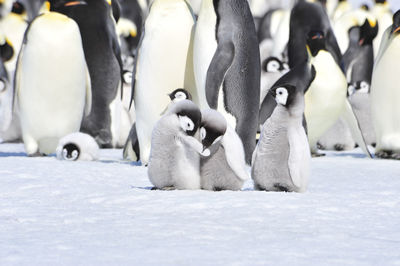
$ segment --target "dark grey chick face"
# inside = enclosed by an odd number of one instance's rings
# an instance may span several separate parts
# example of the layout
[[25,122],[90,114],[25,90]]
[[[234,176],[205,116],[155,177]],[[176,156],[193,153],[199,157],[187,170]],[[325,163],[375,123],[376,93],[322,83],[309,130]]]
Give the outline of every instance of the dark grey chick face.
[[191,95],[187,90],[182,88],[178,88],[168,95],[173,102],[182,100],[186,99],[188,100],[192,100],[192,96]]
[[225,117],[217,111],[212,109],[202,110],[202,119],[200,131],[201,140],[204,148],[205,149],[219,142],[225,133],[227,129],[227,123]]
[[271,93],[278,105],[281,105],[287,108],[291,107],[294,101],[296,92],[296,88],[292,85],[287,84],[287,85],[278,86],[271,89]]
[[188,100],[182,100],[172,104],[174,105],[171,108],[168,112],[168,115],[176,115],[179,121],[180,128],[189,136],[194,136],[198,129],[200,125],[201,121],[201,113],[199,109],[192,101]]
[[78,146],[73,143],[66,143],[68,144],[64,145],[62,153],[62,156],[64,160],[72,161],[76,161],[79,157],[80,153],[80,150]]

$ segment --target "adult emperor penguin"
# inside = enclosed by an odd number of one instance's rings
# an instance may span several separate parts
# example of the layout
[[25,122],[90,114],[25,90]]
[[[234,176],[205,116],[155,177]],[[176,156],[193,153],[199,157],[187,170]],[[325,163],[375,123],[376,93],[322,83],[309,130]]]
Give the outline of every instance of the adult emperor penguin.
[[29,156],[42,154],[54,153],[59,139],[67,134],[78,131],[84,114],[89,114],[91,106],[91,99],[90,80],[85,60],[79,28],[75,21],[57,12],[49,12],[37,17],[30,25],[24,37],[24,43],[20,51],[15,78],[15,96],[21,121],[22,135],[26,152]]
[[201,120],[201,113],[198,107],[191,101],[185,99],[174,104],[159,120],[154,127],[152,134],[152,141],[150,157],[148,167],[148,175],[151,182],[157,189],[167,189],[171,188],[180,189],[200,189],[200,154],[206,155],[209,150],[203,151],[203,145],[194,137],[198,130]]
[[364,140],[356,117],[347,98],[347,82],[344,74],[331,53],[327,51],[325,38],[322,31],[310,31],[307,40],[307,46],[310,52],[310,60],[316,70],[316,76],[305,95],[305,115],[307,124],[308,136],[310,147],[313,154],[317,155],[317,143],[320,138],[342,115],[348,125],[355,140],[368,156],[370,155]]
[[85,56],[89,70],[91,80],[92,94],[92,109],[90,115],[85,117],[82,123],[81,131],[89,134],[94,137],[100,147],[115,147],[119,136],[120,110],[120,102],[119,88],[121,87],[122,73],[122,68],[121,53],[113,14],[112,1],[100,0],[85,0],[80,1],[68,0],[50,0],[50,10],[59,12],[68,16],[76,21],[80,29]]
[[[198,64],[204,66],[201,71],[195,70],[195,76],[200,75],[203,84],[197,83],[198,95],[206,96],[207,104],[214,109],[218,109],[226,118],[230,126],[236,130],[244,145],[247,163],[251,162],[251,155],[255,146],[255,141],[258,124],[258,111],[260,92],[260,56],[255,25],[247,1],[237,0],[218,1],[205,0],[199,15],[199,24],[196,30],[196,35],[204,30],[202,41],[213,43],[206,46],[204,53],[195,49],[194,56],[202,60],[194,60],[195,67]],[[208,18],[214,22],[203,26],[200,23]],[[209,62],[204,88],[204,70]],[[217,46],[213,56],[211,51],[216,39]],[[207,3],[207,12],[204,11],[204,7]],[[196,36],[195,47],[198,39]]]
[[[120,35],[124,41],[126,46],[125,50],[129,55],[133,56],[138,45],[142,31],[143,20],[144,15],[140,6],[137,0],[120,0],[121,8],[121,17],[118,22],[117,27],[120,31]],[[122,41],[121,47],[123,43]]]
[[257,190],[297,192],[305,192],[307,187],[311,157],[306,134],[303,126],[304,106],[304,93],[308,88],[315,76],[315,69],[309,62],[305,61],[299,64],[286,74],[274,84],[269,93],[275,100],[277,104],[272,113],[263,126],[260,138],[253,155],[252,164],[252,177],[254,181],[254,188]]
[[323,8],[319,3],[312,3],[301,0],[294,6],[291,12],[289,40],[288,47],[289,67],[292,68],[297,64],[302,62],[308,58],[306,47],[307,35],[311,30],[319,30],[323,32],[326,40],[326,48],[332,55],[337,64],[340,64],[341,58],[341,53],[333,31],[331,27],[330,22],[325,10]]
[[168,94],[173,88],[185,88],[189,90],[192,95],[195,102],[197,101],[197,94],[194,88],[189,84],[194,84],[194,80],[190,77],[194,70],[189,66],[192,59],[191,50],[192,31],[194,24],[194,17],[188,4],[183,0],[155,0],[151,6],[149,14],[145,22],[144,29],[138,49],[137,54],[137,59],[133,76],[134,81],[132,86],[136,113],[136,127],[140,150],[140,158],[143,164],[147,164],[150,155],[151,137],[151,133],[154,126],[161,116],[162,113],[171,101]]
[[371,91],[371,99],[372,115],[376,136],[376,156],[383,158],[387,158],[400,159],[400,114],[398,104],[400,97],[400,92],[398,86],[398,79],[400,72],[396,62],[400,59],[400,10],[393,15],[393,22],[392,26],[388,28],[383,36],[378,55],[376,59],[372,78]]
[[210,155],[206,157],[201,157],[201,166],[200,170],[201,178],[201,188],[203,189],[216,191],[223,190],[239,190],[242,188],[243,184],[249,177],[246,168],[245,156],[242,142],[234,129],[227,125],[226,119],[218,111],[211,109],[202,110],[202,120],[200,130],[200,134],[203,146],[210,150]]

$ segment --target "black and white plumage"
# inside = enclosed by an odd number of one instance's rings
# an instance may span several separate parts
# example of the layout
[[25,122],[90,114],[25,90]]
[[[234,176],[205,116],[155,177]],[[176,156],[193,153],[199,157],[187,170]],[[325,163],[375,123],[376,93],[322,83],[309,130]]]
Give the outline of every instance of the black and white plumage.
[[95,140],[89,135],[84,133],[76,132],[77,133],[72,133],[60,139],[56,151],[57,159],[61,160],[74,161],[80,160],[87,161],[91,161],[99,159],[99,147]]
[[192,101],[186,100],[182,100],[172,105],[168,110],[157,122],[152,132],[150,156],[148,166],[148,175],[151,183],[158,189],[164,189],[172,187],[178,189],[200,189],[200,154],[208,155],[208,150],[203,151],[203,146],[195,136],[201,121],[201,113],[198,107]]
[[202,189],[218,191],[221,190],[239,190],[242,188],[243,184],[249,177],[246,168],[245,155],[242,142],[234,129],[227,125],[226,119],[218,111],[211,109],[202,110],[202,119],[200,131],[203,146],[208,148],[211,152],[210,156],[201,158],[201,185]]
[[263,125],[259,141],[253,154],[252,165],[252,177],[254,181],[254,186],[256,190],[279,191],[289,191],[304,192],[307,187],[309,171],[310,157],[310,152],[306,134],[303,126],[304,106],[304,93],[308,88],[315,76],[315,72],[314,67],[307,62],[298,65],[276,82],[268,94],[278,103],[270,116]]

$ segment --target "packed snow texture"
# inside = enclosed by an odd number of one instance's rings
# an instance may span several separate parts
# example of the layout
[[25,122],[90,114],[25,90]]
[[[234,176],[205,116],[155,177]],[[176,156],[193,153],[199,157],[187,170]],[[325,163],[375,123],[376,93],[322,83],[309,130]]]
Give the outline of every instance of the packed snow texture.
[[159,191],[151,190],[146,168],[121,160],[122,150],[101,150],[99,162],[78,162],[60,161],[53,157],[27,158],[21,144],[0,144],[0,265],[341,265],[400,265],[400,161],[366,159],[359,149],[344,153],[330,153],[325,157],[312,159],[312,171],[308,191],[303,194],[253,191],[251,180],[246,183],[243,191]]

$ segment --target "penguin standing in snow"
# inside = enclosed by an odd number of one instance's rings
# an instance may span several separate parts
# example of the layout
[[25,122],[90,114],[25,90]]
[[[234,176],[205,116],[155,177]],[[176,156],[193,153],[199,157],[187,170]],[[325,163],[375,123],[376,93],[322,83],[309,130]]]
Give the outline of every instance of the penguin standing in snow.
[[271,115],[263,125],[260,138],[253,155],[252,164],[252,178],[254,181],[254,187],[256,190],[297,192],[304,192],[307,187],[311,157],[306,134],[303,126],[304,106],[304,93],[308,88],[315,76],[315,68],[306,61],[299,64],[286,74],[274,84],[269,93],[276,101],[276,105]]
[[[199,30],[207,30],[211,39],[202,40],[213,43],[217,42],[216,50],[210,61],[209,49],[204,56],[198,55],[195,48],[194,57],[200,57],[199,61],[194,60],[196,66],[197,64],[206,65],[210,62],[205,80],[205,87],[197,87],[199,96],[205,95],[209,108],[216,109],[222,113],[227,120],[229,125],[236,130],[242,141],[244,146],[246,157],[246,162],[250,164],[251,156],[255,146],[255,140],[258,127],[258,117],[260,90],[260,56],[256,31],[253,19],[247,1],[238,0],[216,1],[205,0],[209,2],[210,14],[216,17],[215,23],[206,28],[201,27],[199,24],[196,30],[196,36]],[[204,72],[195,71],[195,76],[204,75]],[[200,12],[199,21],[201,21],[202,9]]]
[[92,91],[92,109],[90,115],[83,119],[81,131],[89,134],[94,137],[100,147],[115,147],[119,136],[120,110],[120,99],[119,88],[121,87],[122,75],[122,68],[121,53],[116,30],[114,15],[119,12],[114,12],[115,0],[110,1],[102,0],[85,0],[80,1],[66,0],[50,0],[50,10],[62,13],[73,19],[77,22],[81,33],[84,52],[90,75]]
[[372,79],[371,90],[371,102],[373,123],[376,135],[376,156],[387,159],[400,159],[400,116],[399,107],[400,93],[398,81],[400,74],[400,69],[397,64],[400,58],[400,10],[393,15],[393,24],[385,31],[375,63]]
[[82,118],[90,112],[91,104],[91,94],[89,74],[86,65],[80,32],[78,26],[75,21],[57,12],[49,12],[39,16],[32,22],[27,30],[17,63],[14,88],[17,110],[20,116],[22,135],[26,152],[30,156],[54,153],[60,138],[70,133],[79,131]]
[[195,100],[197,98],[195,89],[191,88],[189,84],[194,84],[194,79],[189,78],[189,71],[193,75],[193,70],[189,65],[192,58],[190,50],[192,38],[192,32],[194,24],[194,17],[192,12],[185,0],[155,0],[152,5],[148,16],[145,22],[144,29],[137,52],[136,63],[133,74],[133,82],[132,86],[136,115],[136,128],[140,149],[140,159],[143,164],[147,164],[150,154],[152,130],[154,126],[160,118],[162,113],[170,102],[168,95],[171,89],[178,88],[185,88],[189,90]]
[[246,168],[245,156],[242,142],[236,132],[231,127],[227,125],[226,119],[218,111],[211,109],[202,110],[202,120],[200,130],[200,134],[203,146],[210,150],[210,155],[207,157],[202,157],[201,160],[200,172],[201,176],[201,188],[203,189],[216,191],[225,190],[239,190],[242,188],[243,184],[249,177]]
[[197,106],[191,101],[187,100],[182,100],[172,105],[167,112],[156,124],[153,130],[150,157],[148,167],[148,175],[151,183],[158,189],[200,189],[200,154],[208,155],[210,150],[203,151],[203,145],[194,137],[197,132],[201,122],[201,113]]

